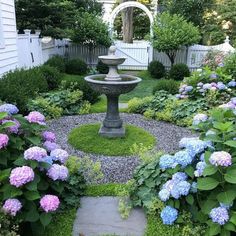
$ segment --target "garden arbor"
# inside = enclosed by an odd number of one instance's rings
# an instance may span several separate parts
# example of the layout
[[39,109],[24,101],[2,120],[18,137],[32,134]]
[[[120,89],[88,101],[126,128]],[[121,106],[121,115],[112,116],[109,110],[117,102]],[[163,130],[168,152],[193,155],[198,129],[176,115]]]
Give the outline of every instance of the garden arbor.
[[[149,41],[136,41],[135,43],[131,44],[124,43],[122,42],[116,41],[115,43],[117,47],[117,52],[118,56],[128,57],[124,64],[119,68],[122,68],[123,66],[127,69],[138,70],[147,69],[148,64],[152,61],[153,55],[153,50]],[[147,15],[150,21],[150,32],[151,38],[153,35],[153,25],[156,12],[154,9],[154,13],[151,11],[144,5],[138,2],[134,1],[127,1],[129,2],[124,2],[119,5],[113,10],[111,14],[108,22],[109,26],[109,30],[111,38],[113,38],[114,24],[115,19],[120,12],[125,9],[130,7],[134,8],[138,8],[144,11]]]
[[151,11],[144,5],[138,2],[134,1],[129,1],[127,2],[122,3],[115,8],[112,12],[108,24],[109,22],[109,28],[111,36],[113,36],[113,27],[116,16],[123,10],[130,7],[138,8],[142,10],[146,13],[149,18],[150,22],[150,33],[152,37],[152,26],[154,22],[154,17]]

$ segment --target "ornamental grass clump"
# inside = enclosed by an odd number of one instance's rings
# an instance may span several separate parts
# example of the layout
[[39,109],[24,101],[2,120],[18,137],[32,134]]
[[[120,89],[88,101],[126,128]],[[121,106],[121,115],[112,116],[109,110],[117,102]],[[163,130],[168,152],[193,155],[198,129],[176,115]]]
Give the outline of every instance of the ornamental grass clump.
[[[0,105],[0,199],[0,208],[8,215],[14,217],[14,222],[18,222],[22,225],[28,225],[29,222],[32,225],[38,224],[38,227],[42,227],[42,231],[50,222],[54,213],[59,210],[73,206],[68,201],[68,196],[72,197],[78,206],[79,198],[84,188],[84,179],[78,168],[77,173],[70,173],[65,164],[69,158],[69,154],[56,143],[56,137],[54,133],[46,130],[46,125],[45,118],[41,113],[34,111],[25,116],[20,115],[16,106],[9,104]],[[79,186],[74,186],[71,180],[80,179],[76,182]],[[75,188],[80,190],[75,193],[73,192]]]
[[208,116],[204,114],[199,114],[194,117],[193,122],[193,128],[200,133],[200,137],[184,138],[180,141],[179,146],[181,150],[172,155],[166,154],[148,164],[141,164],[136,171],[134,177],[135,181],[130,196],[134,206],[140,205],[144,206],[147,210],[151,210],[153,199],[157,198],[163,205],[160,204],[156,212],[160,214],[163,224],[170,225],[174,224],[181,225],[185,224],[184,217],[186,212],[190,214],[193,225],[200,226],[205,229],[205,233],[200,235],[230,235],[230,232],[236,232],[236,208],[235,204],[236,196],[236,168],[235,164],[236,160],[236,115],[235,108],[225,106],[211,111]]

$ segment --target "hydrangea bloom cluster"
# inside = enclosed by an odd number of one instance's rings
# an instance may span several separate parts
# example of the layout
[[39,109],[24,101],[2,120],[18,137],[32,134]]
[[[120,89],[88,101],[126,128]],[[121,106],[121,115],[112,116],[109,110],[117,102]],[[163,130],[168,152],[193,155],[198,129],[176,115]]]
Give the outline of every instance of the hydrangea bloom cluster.
[[[189,98],[189,96],[193,94],[193,92],[198,94],[202,96],[205,96],[208,91],[230,91],[235,88],[236,88],[236,81],[234,80],[233,80],[226,84],[220,81],[218,82],[205,83],[201,82],[198,83],[196,88],[193,87],[186,84],[183,84],[180,86],[179,93],[180,94],[176,94],[176,98],[180,99],[184,99]],[[215,80],[219,77],[218,76],[217,74],[213,72],[210,76],[210,80]]]
[[193,125],[197,125],[201,123],[202,122],[206,122],[208,120],[208,116],[205,114],[198,114],[194,116],[193,121]]
[[2,149],[6,147],[8,145],[9,139],[8,135],[4,134],[1,134],[0,132],[0,149]]
[[14,120],[4,120],[3,119],[2,124],[4,124],[8,122],[12,122],[15,124],[13,125],[12,126],[7,128],[7,130],[10,134],[11,133],[17,134],[19,132],[20,124],[16,119],[12,119]]
[[55,181],[57,180],[61,180],[64,181],[68,178],[69,174],[69,172],[67,168],[67,167],[61,165],[55,164],[53,164],[48,171],[47,174],[49,177],[50,178]]
[[177,165],[175,161],[174,156],[168,155],[169,154],[165,155],[164,155],[160,157],[160,161],[159,162],[160,168],[164,170],[170,168],[175,168],[176,164]]
[[205,161],[202,161],[198,162],[196,166],[196,170],[194,172],[195,177],[201,177],[203,174],[205,167],[206,169],[206,165]]
[[15,168],[11,171],[9,179],[10,179],[10,184],[16,187],[20,187],[34,180],[34,173],[33,169],[27,166],[22,166],[24,167],[19,167]]
[[189,97],[187,94],[193,91],[193,86],[189,86],[186,84],[182,84],[180,87],[179,92],[180,93],[175,96],[180,99],[184,99]]
[[46,125],[45,120],[45,116],[38,112],[34,111],[32,112],[31,112],[27,115],[29,116],[24,117],[28,120],[29,123],[35,123],[41,125]]
[[4,104],[0,106],[0,112],[5,112],[9,114],[7,115],[13,115],[18,113],[19,111],[19,110],[15,105],[11,104]]
[[236,112],[236,97],[235,97],[231,98],[231,99],[228,103],[220,105],[219,107],[225,109],[231,109]]
[[17,199],[9,199],[7,200],[6,200],[3,206],[3,208],[2,206],[4,212],[11,215],[12,216],[16,216],[17,212],[19,212],[21,210],[22,206],[21,202]]
[[51,152],[56,149],[60,149],[60,146],[54,142],[48,141],[46,141],[43,143],[43,147],[49,152]]
[[193,158],[189,153],[187,150],[182,150],[184,151],[180,151],[176,153],[175,152],[174,158],[176,163],[178,164],[183,168],[184,168],[188,165],[192,163],[193,159]]
[[220,151],[212,153],[209,159],[209,161],[212,165],[217,166],[221,166],[226,167],[232,165],[232,158],[230,154],[224,151]]
[[161,217],[163,222],[163,224],[170,225],[172,225],[176,220],[178,216],[178,211],[174,208],[170,206],[166,206],[162,211],[161,213]]
[[203,141],[198,138],[182,138],[179,144],[180,148],[186,148],[186,149],[191,156],[194,157],[198,154],[201,154],[207,147],[211,146],[211,143],[209,142]]
[[227,209],[224,207],[216,207],[218,208],[213,208],[210,213],[209,215],[213,222],[219,224],[219,225],[223,225],[228,222],[229,218],[229,214]]
[[158,195],[161,200],[165,202],[165,201],[169,200],[170,197],[172,197],[176,199],[178,199],[182,196],[187,196],[189,193],[191,186],[192,185],[185,180],[187,180],[187,176],[185,173],[181,172],[178,172],[173,175],[171,180],[168,180],[163,186],[161,190]]
[[46,132],[43,132],[42,136],[44,140],[45,141],[56,142],[56,137],[54,133],[49,131],[44,131]]
[[46,157],[47,157],[47,151],[45,149],[38,147],[34,147],[27,149],[24,153],[24,159],[29,160],[34,160],[40,162]]
[[40,199],[40,205],[43,210],[47,213],[49,212],[53,212],[57,210],[60,204],[60,201],[58,197],[54,195],[46,195]]
[[53,160],[58,161],[63,164],[66,162],[69,156],[69,154],[64,150],[60,149],[56,149],[54,150],[50,153],[51,158],[52,156],[53,158]]

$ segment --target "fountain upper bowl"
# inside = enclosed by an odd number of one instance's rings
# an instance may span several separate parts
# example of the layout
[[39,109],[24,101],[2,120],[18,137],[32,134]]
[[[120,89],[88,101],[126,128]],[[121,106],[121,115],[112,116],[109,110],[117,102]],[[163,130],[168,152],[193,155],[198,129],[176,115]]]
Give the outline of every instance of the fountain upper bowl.
[[85,77],[85,79],[88,83],[91,88],[96,91],[102,94],[111,95],[116,95],[125,94],[133,90],[133,89],[143,80],[139,78],[134,76],[124,74],[120,75],[121,79],[122,80],[113,80],[115,81],[109,80],[105,80],[106,75],[104,74],[96,74],[98,75],[93,75]]
[[123,63],[127,58],[123,57],[117,57],[113,55],[107,55],[105,56],[99,56],[99,59],[105,64],[111,66],[117,66]]

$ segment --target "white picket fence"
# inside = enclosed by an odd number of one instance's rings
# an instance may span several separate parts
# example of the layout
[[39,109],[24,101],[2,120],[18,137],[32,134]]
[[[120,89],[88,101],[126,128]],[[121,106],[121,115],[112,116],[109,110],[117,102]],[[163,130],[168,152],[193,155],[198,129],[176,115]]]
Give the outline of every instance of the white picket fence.
[[[18,54],[19,68],[28,68],[41,65],[54,55],[60,55],[69,59],[80,58],[93,67],[98,63],[98,56],[107,54],[108,50],[107,48],[101,46],[95,48],[91,53],[86,46],[71,43],[69,40],[57,40],[53,39],[47,42],[43,39],[39,38],[39,33],[34,34],[30,34],[30,30],[25,30],[25,34],[18,34]],[[149,42],[145,41],[138,41],[131,44],[126,44],[120,41],[116,41],[117,50],[116,54],[127,58],[124,64],[120,65],[120,69],[129,70],[143,70],[147,69],[149,63],[153,60],[157,60],[163,63],[166,68],[170,69],[170,61],[166,54],[158,52],[152,48]],[[188,65],[191,71],[195,70],[201,66],[202,59],[203,59],[209,50],[219,50],[227,53],[236,51],[230,44],[228,36],[224,43],[219,45],[213,46],[194,45],[188,48],[182,47],[177,53],[175,63],[184,63]]]

